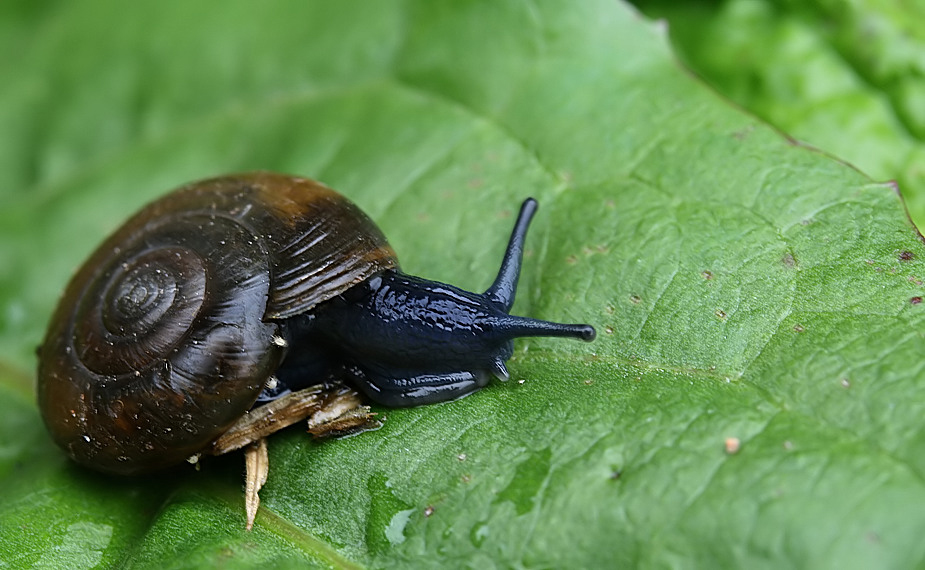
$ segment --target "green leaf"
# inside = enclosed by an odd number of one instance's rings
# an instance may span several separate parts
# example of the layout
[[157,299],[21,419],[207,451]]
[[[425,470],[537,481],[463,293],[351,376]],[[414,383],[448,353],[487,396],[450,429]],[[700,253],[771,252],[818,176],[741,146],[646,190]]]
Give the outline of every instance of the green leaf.
[[[23,0],[0,4],[3,47],[19,46],[22,57],[0,59],[0,189],[0,479],[0,566],[81,568],[494,566],[539,567],[908,567],[925,561],[925,491],[924,376],[921,371],[925,249],[892,184],[875,183],[837,160],[791,142],[758,120],[733,108],[680,68],[660,27],[618,2],[433,1],[222,3],[34,3]],[[457,402],[404,410],[378,410],[387,418],[382,430],[316,445],[297,427],[270,439],[270,474],[254,532],[245,532],[241,457],[235,454],[145,479],[111,479],[71,465],[45,434],[31,395],[35,347],[70,273],[134,208],[189,180],[250,168],[289,171],[320,179],[355,199],[384,229],[408,272],[478,290],[490,285],[519,200],[532,194],[540,200],[515,313],[592,324],[600,331],[593,345],[554,339],[519,341],[509,367],[513,378]]]
[[848,0],[731,0],[719,3],[695,2],[681,3],[668,0],[641,0],[637,2],[650,16],[667,18],[672,39],[684,61],[725,95],[793,137],[842,158],[879,180],[897,180],[912,217],[919,226],[925,223],[925,102],[925,29],[919,23],[925,20],[925,4],[898,0],[859,2]]

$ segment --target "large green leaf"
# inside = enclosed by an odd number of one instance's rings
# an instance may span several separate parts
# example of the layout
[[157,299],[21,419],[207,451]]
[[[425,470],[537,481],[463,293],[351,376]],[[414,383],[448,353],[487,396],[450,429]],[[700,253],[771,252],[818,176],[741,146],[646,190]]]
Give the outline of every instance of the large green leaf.
[[[734,566],[881,567],[916,565],[925,560],[925,443],[921,368],[925,250],[895,191],[818,152],[793,144],[760,121],[732,108],[676,65],[661,29],[618,2],[422,1],[249,3],[34,3],[23,0],[0,4],[0,46],[23,55],[0,59],[0,184],[4,205],[0,218],[0,560],[9,567],[189,567],[458,565],[492,567]],[[190,179],[257,167],[317,177],[354,198],[382,225],[409,272],[479,290],[491,282],[516,206],[528,194],[541,200],[516,313],[595,324],[601,336],[591,345],[559,340],[520,341],[510,365],[514,382],[494,385],[461,401],[407,410],[385,410],[382,430],[318,445],[296,428],[271,438],[271,472],[254,532],[244,532],[240,457],[235,454],[167,475],[135,480],[104,477],[71,465],[46,437],[31,397],[34,352],[58,294],[81,259],[135,207]]]

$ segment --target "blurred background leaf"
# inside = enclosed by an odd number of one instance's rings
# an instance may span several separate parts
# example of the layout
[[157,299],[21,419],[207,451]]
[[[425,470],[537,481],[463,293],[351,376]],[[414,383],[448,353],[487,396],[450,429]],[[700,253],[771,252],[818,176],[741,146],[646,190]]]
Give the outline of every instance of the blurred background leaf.
[[897,180],[913,219],[920,228],[925,221],[925,29],[925,3],[899,0],[694,0],[686,3],[667,0],[639,0],[634,3],[649,16],[667,21],[671,41],[682,61],[725,96],[797,140],[845,160],[877,180]]

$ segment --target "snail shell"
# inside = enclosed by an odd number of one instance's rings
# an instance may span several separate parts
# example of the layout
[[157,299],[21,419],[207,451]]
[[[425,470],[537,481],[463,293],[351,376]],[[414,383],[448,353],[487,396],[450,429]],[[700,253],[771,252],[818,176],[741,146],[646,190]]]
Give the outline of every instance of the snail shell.
[[251,406],[283,359],[288,317],[301,314],[374,275],[399,265],[383,234],[363,212],[341,195],[312,180],[268,173],[252,173],[211,179],[188,185],[147,206],[105,241],[70,281],[39,351],[38,403],[44,421],[54,440],[76,461],[102,471],[125,474],[147,471],[183,461],[217,438]]

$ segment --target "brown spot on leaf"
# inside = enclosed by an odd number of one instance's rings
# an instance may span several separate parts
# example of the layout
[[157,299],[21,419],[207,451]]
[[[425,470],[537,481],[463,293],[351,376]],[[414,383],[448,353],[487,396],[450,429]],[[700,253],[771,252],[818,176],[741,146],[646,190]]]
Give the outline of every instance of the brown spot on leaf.
[[596,254],[603,254],[608,252],[608,247],[603,244],[599,244],[592,246],[586,246],[582,247],[582,253],[586,256],[590,256]]
[[910,261],[914,259],[915,257],[914,253],[910,251],[905,251],[905,250],[900,252],[898,256],[900,261]]
[[726,454],[732,455],[738,453],[741,448],[741,442],[739,438],[734,437],[730,437],[725,440],[724,446]]
[[781,259],[781,263],[788,268],[792,268],[796,267],[796,261],[794,257],[791,253],[786,253]]
[[740,141],[746,139],[749,135],[754,129],[754,125],[749,125],[744,128],[734,131],[732,135],[735,139]]
[[919,296],[915,296],[909,299],[910,304],[915,305],[919,304],[923,301],[923,297]]

